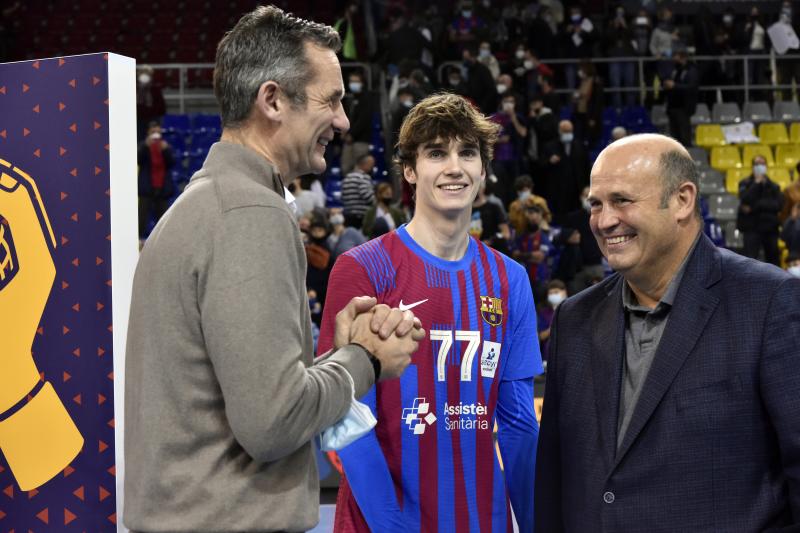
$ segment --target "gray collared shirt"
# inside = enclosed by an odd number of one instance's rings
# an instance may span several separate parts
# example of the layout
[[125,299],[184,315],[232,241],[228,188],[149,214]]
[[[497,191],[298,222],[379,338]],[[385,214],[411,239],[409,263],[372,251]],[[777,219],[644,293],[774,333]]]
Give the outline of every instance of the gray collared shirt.
[[626,281],[623,286],[622,299],[626,319],[625,334],[625,355],[623,363],[618,421],[618,429],[617,448],[622,443],[662,336],[667,324],[669,314],[676,296],[689,259],[699,239],[699,234],[657,305],[653,309],[640,305]]

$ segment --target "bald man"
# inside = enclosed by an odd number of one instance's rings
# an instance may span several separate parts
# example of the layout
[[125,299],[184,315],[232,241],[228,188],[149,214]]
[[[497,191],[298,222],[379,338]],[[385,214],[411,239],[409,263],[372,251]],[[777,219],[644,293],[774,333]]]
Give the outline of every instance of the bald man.
[[610,145],[599,156],[591,172],[589,226],[615,274],[559,305],[552,324],[545,401],[538,449],[536,490],[536,532],[754,532],[800,525],[800,282],[777,268],[719,249],[703,234],[698,195],[698,172],[685,148],[669,137],[649,134],[629,136]]

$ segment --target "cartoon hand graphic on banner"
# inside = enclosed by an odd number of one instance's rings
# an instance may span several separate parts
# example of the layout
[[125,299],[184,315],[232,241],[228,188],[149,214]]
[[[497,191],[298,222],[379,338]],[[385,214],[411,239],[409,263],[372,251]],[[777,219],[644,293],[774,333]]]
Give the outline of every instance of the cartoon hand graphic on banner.
[[31,352],[33,341],[55,278],[55,266],[50,252],[55,246],[55,238],[37,187],[33,178],[0,158],[0,291],[0,448],[21,489],[30,490],[44,484],[68,465],[81,449],[84,440],[49,381],[42,384]]

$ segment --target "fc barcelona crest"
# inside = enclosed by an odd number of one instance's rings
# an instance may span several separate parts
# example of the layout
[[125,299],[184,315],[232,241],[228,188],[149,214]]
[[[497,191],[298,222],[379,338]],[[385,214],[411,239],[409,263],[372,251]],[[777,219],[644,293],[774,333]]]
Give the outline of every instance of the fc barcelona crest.
[[492,326],[497,326],[501,324],[503,316],[502,303],[502,299],[481,295],[481,316],[486,322]]

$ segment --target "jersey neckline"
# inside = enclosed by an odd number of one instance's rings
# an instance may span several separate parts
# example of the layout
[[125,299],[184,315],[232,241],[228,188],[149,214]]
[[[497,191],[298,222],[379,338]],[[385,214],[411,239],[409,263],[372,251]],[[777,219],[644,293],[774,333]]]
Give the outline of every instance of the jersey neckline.
[[450,261],[437,257],[426,250],[413,239],[406,229],[407,224],[404,224],[396,229],[396,234],[401,240],[414,254],[418,256],[425,262],[433,265],[441,270],[450,271],[458,271],[467,269],[472,262],[477,252],[477,245],[475,239],[468,236],[468,247],[464,255],[461,259],[454,261]]

